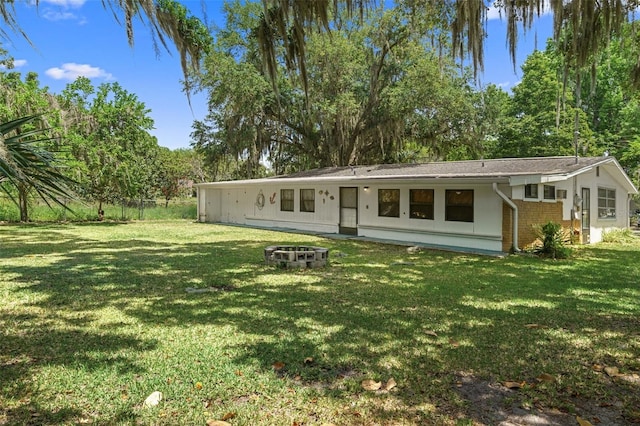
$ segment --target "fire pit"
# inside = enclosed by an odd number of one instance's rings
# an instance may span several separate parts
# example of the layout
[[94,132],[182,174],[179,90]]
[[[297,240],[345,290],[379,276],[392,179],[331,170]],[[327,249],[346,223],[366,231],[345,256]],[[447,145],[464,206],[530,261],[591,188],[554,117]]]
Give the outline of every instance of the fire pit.
[[329,250],[321,247],[305,246],[286,246],[270,246],[264,249],[265,262],[270,265],[276,265],[288,268],[316,268],[326,266],[329,254]]

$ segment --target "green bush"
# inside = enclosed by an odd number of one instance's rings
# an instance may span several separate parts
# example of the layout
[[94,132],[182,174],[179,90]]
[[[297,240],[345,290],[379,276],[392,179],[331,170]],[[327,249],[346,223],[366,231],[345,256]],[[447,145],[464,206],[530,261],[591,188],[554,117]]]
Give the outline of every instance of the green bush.
[[[159,202],[154,207],[147,207],[142,210],[134,206],[103,204],[104,216],[105,220],[110,221],[189,219],[196,220],[197,216],[196,198],[171,201],[168,206]],[[70,212],[57,204],[49,206],[40,201],[35,201],[30,204],[29,219],[34,222],[63,222],[68,221],[75,222],[98,221],[98,208],[96,204],[73,202],[69,204]],[[9,199],[0,200],[0,221],[15,222],[20,220],[19,210]]]
[[0,221],[14,222],[20,220],[19,210],[14,204],[7,202],[0,202]]
[[563,259],[568,257],[571,253],[571,249],[566,246],[566,242],[570,240],[570,237],[560,224],[552,221],[549,221],[538,228],[537,232],[542,243],[535,251],[538,255],[555,259]]
[[613,229],[603,232],[603,242],[614,243],[628,243],[632,242],[637,239],[637,238],[630,229],[623,229],[617,228]]

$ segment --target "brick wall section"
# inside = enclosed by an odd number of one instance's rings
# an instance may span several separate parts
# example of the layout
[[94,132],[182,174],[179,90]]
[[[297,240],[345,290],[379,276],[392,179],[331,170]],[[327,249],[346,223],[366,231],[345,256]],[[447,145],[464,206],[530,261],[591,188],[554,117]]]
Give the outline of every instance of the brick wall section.
[[[522,249],[531,245],[537,238],[534,226],[543,224],[549,221],[560,223],[564,228],[571,229],[571,220],[562,220],[562,202],[548,203],[550,202],[533,202],[518,200],[512,200],[518,208],[518,247]],[[512,210],[506,203],[503,203],[503,211],[502,232],[503,238],[502,245],[503,251],[508,252],[511,250],[513,241]]]

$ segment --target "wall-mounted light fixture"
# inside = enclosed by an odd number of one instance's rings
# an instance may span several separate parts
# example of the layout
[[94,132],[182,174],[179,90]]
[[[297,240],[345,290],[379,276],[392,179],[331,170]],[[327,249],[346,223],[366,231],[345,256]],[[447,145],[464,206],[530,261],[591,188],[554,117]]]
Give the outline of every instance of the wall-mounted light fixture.
[[364,188],[364,191],[368,191],[369,190],[369,186],[364,186],[363,190]]

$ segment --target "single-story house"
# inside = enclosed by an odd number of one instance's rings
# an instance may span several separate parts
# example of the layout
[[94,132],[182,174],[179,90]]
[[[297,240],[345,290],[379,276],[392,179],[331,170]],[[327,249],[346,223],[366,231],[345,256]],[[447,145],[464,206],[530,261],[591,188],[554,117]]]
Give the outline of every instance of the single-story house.
[[550,221],[558,222],[573,232],[577,240],[586,243],[600,242],[605,231],[616,228],[628,228],[630,197],[638,191],[614,157],[561,157],[515,158],[483,160],[337,167],[310,170],[289,175],[257,179],[197,184],[198,220],[202,222],[215,222],[333,234],[348,234],[377,239],[407,242],[456,249],[502,252],[518,250],[534,242],[536,236],[534,227]]

